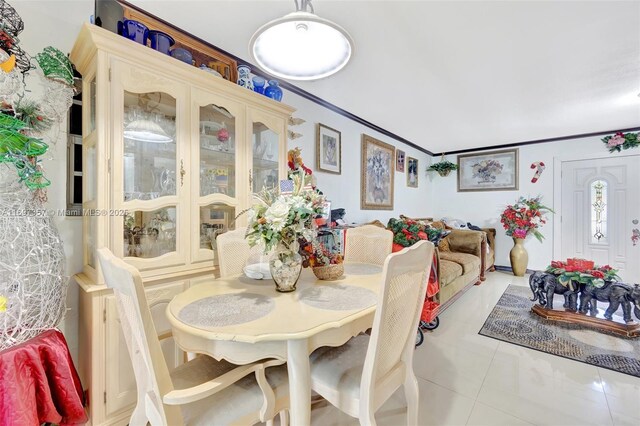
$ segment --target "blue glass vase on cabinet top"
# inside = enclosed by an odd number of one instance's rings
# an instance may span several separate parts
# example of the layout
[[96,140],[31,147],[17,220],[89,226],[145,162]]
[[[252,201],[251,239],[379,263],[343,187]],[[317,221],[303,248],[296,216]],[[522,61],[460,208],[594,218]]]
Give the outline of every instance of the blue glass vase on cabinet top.
[[254,76],[252,79],[253,85],[253,90],[258,93],[263,94],[264,94],[265,85],[266,81],[263,77],[258,76]]
[[279,102],[281,101],[283,96],[283,92],[281,88],[279,87],[278,82],[279,81],[273,80],[269,80],[269,85],[264,91],[264,95]]

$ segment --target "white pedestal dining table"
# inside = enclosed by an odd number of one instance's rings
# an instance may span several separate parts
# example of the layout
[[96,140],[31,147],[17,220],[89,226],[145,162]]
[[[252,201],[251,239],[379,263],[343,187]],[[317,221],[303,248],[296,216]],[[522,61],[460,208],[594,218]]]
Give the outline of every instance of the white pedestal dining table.
[[176,343],[185,351],[206,354],[218,360],[224,359],[234,364],[246,364],[264,359],[278,359],[286,361],[289,379],[291,423],[296,426],[310,424],[311,392],[309,354],[321,346],[340,346],[354,336],[372,327],[382,268],[376,265],[345,263],[345,275],[335,281],[319,281],[308,268],[302,271],[296,291],[289,293],[277,293],[273,280],[253,280],[242,275],[215,279],[192,287],[175,297],[169,304],[166,311]]

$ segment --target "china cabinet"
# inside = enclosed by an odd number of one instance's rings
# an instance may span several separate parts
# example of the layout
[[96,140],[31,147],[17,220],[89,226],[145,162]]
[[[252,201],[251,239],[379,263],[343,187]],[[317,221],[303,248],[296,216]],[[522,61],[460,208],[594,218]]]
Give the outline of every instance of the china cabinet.
[[165,316],[165,308],[173,296],[196,283],[205,282],[216,274],[215,237],[221,233],[247,223],[244,216],[235,217],[251,205],[253,193],[276,185],[286,174],[286,125],[294,109],[95,26],[84,24],[71,54],[71,59],[83,76],[83,272],[74,277],[80,288],[79,370],[88,398],[92,424],[126,424],[135,403],[135,383],[111,292],[105,287],[95,255],[96,248],[105,247],[141,271],[150,305],[169,365],[177,366],[185,359],[173,343]]

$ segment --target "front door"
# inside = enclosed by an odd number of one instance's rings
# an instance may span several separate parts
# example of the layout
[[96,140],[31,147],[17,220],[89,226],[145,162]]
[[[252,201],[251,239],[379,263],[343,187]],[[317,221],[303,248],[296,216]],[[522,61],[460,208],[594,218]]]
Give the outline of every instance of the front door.
[[640,187],[639,183],[640,169],[640,156],[617,156],[586,160],[562,162],[561,189],[561,259],[577,257],[595,261],[597,265],[609,264],[618,270],[622,281],[630,283],[640,283],[640,241],[636,246],[632,236],[635,230],[640,229]]

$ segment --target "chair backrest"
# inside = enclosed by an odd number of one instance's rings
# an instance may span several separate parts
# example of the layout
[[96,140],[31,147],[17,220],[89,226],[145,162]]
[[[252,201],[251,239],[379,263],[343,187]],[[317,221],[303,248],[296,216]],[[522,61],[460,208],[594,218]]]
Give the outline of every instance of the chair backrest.
[[251,255],[259,255],[262,249],[258,246],[251,247],[245,237],[247,227],[240,227],[234,230],[226,232],[217,236],[216,243],[220,277],[226,277],[236,275],[242,273],[245,265]]
[[346,233],[345,258],[345,262],[357,262],[374,264],[382,266],[385,260],[392,250],[393,234],[391,231],[374,225],[365,225],[356,228],[348,229]]
[[425,300],[427,283],[433,259],[434,245],[427,241],[421,241],[413,245],[389,256],[384,263],[382,286],[379,293],[378,302],[363,371],[361,386],[361,397],[372,397],[377,381],[403,363],[408,368],[412,368],[412,361],[415,343],[415,337],[423,304]]
[[97,249],[98,257],[107,287],[113,289],[121,324],[132,364],[137,386],[138,405],[136,411],[142,407],[147,419],[152,425],[159,424],[182,424],[182,415],[179,407],[165,406],[162,402],[163,395],[173,390],[173,386],[148,305],[140,273],[137,269],[114,256],[112,252],[106,248]]

